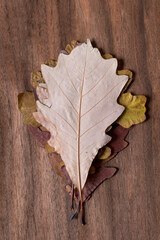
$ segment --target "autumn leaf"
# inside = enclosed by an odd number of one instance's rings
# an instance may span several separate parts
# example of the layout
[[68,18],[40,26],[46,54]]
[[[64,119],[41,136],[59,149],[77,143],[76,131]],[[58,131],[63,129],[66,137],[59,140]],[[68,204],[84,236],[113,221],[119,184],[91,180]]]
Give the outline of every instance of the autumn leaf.
[[55,152],[55,149],[52,147],[47,143],[45,146],[45,150],[49,153],[51,153]]
[[40,126],[40,125],[35,119],[33,115],[33,112],[35,112],[37,108],[36,102],[34,97],[34,93],[32,92],[23,92],[25,93],[20,93],[18,96],[18,108],[19,110],[22,114],[23,122],[26,124],[36,127]]
[[[39,100],[37,102],[38,108],[34,115],[37,121],[41,123],[51,134],[51,139],[47,142],[60,154],[68,172],[74,184],[80,189],[84,187],[87,177],[89,169],[94,158],[97,153],[98,149],[110,141],[110,137],[105,133],[105,129],[111,125],[121,114],[125,109],[120,105],[116,101],[124,86],[128,80],[128,76],[124,75],[121,76],[116,74],[117,65],[117,61],[115,58],[106,60],[103,59],[97,49],[92,47],[91,43],[88,39],[87,44],[84,43],[77,47],[68,55],[60,53],[57,64],[55,68],[44,65],[42,65],[42,73],[46,84],[37,88],[37,93]],[[96,68],[96,73],[94,78],[92,77]]]
[[105,146],[101,149],[100,150],[97,155],[96,158],[99,159],[103,160],[108,158],[111,154],[111,148],[107,147],[109,146]]
[[89,175],[85,186],[83,190],[83,201],[84,201],[88,198],[90,194],[94,192],[99,185],[107,179],[111,178],[117,171],[117,168],[109,167],[99,167],[101,168],[97,168],[95,174],[91,175]]
[[74,48],[75,48],[78,43],[76,40],[72,40],[71,43],[72,44],[67,44],[66,48],[65,49],[65,50],[69,55]]
[[63,178],[64,179],[66,179],[66,177],[63,171],[62,172],[62,167],[64,167],[64,163],[61,158],[59,154],[55,152],[53,153],[49,153],[48,155],[50,162],[51,165],[56,174],[57,174]]
[[46,61],[45,64],[49,66],[54,67],[57,65],[57,61],[55,60],[50,59]]
[[115,124],[115,125],[108,133],[112,138],[110,142],[108,144],[108,148],[109,146],[112,150],[112,154],[113,154],[117,153],[121,151],[128,146],[128,142],[126,141],[125,140],[126,137],[130,129],[131,128],[123,128],[122,126]]
[[105,54],[101,56],[105,59],[110,59],[114,57],[110,54]]
[[[108,133],[112,138],[111,140],[104,148],[105,151],[108,151],[108,149],[111,149],[111,153],[105,158],[101,159],[100,156],[101,153],[98,154],[95,159],[93,163],[94,166],[97,167],[104,165],[107,162],[114,158],[117,154],[117,153],[121,151],[128,146],[128,142],[126,140],[125,142],[125,137],[126,137],[130,129],[128,128],[124,128],[121,126],[117,124],[116,123]],[[110,153],[110,150],[109,151]]]
[[31,74],[31,79],[30,80],[31,84],[34,88],[38,87],[40,83],[44,83],[44,81],[41,71],[33,71]]
[[51,133],[47,132],[40,130],[41,129],[36,127],[30,126],[28,126],[28,128],[30,132],[35,139],[41,147],[45,147],[47,143],[50,138],[50,134]]
[[89,174],[94,174],[96,170],[95,171],[95,166],[92,165],[94,164],[92,164],[89,170]]
[[117,73],[119,75],[127,75],[129,77],[128,80],[128,81],[124,87],[121,94],[126,91],[126,90],[131,83],[133,79],[132,76],[133,78],[133,74],[130,70],[126,69],[123,69],[125,70],[118,70]]
[[123,105],[125,107],[125,111],[123,113],[119,118],[117,121],[117,123],[121,125],[122,127],[127,128],[131,127],[132,125],[137,124],[143,122],[146,118],[145,114],[146,110],[146,109],[145,105],[147,100],[145,96],[141,95],[132,95],[131,93],[127,92],[128,93],[121,94],[118,100],[119,104]]

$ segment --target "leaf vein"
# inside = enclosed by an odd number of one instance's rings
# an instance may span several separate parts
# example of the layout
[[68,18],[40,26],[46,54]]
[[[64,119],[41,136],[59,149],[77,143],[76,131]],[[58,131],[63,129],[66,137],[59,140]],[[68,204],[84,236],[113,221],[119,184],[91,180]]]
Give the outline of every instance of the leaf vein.
[[126,80],[124,78],[123,80],[118,83],[120,84],[118,84],[111,89],[106,95],[102,98],[93,106],[88,110],[87,109],[87,113],[86,111],[81,117],[83,117],[95,107],[109,95],[114,89],[124,81]]
[[115,111],[105,117],[97,123],[92,126],[89,128],[83,133],[82,133],[81,137],[85,134],[91,129],[100,123],[105,119],[115,113],[117,111]]
[[77,114],[78,114],[77,110],[75,108],[72,103],[62,89],[59,85],[56,80],[51,74],[51,73],[46,70],[47,72],[48,73],[49,73],[55,82],[59,89],[60,89],[64,96],[70,103],[73,108]]
[[112,66],[114,62],[109,66],[109,67],[105,73],[103,75],[96,83],[89,91],[88,89],[88,93],[87,91],[83,96],[84,97],[86,95],[96,87],[100,81],[104,78],[106,74]]

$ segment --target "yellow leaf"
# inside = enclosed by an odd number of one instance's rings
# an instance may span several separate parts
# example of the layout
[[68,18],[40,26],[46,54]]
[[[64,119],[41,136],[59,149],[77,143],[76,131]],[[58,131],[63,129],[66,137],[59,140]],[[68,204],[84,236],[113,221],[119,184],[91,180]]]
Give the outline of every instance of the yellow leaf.
[[20,93],[18,96],[18,108],[21,113],[22,113],[23,121],[26,124],[31,125],[35,127],[39,127],[40,125],[35,119],[33,116],[33,112],[35,112],[37,108],[36,102],[34,98],[34,93],[32,92],[23,92],[25,93]]
[[117,73],[119,75],[127,75],[131,80],[133,76],[133,73],[129,70],[125,69],[127,70],[123,69],[125,70],[118,70]]
[[95,171],[96,171],[94,166],[92,164],[89,170],[89,174],[91,175],[95,173]]
[[111,154],[111,148],[110,148],[107,146],[106,146],[102,148],[102,152],[101,153],[99,157],[98,155],[98,159],[103,160],[103,159],[107,159]]
[[125,92],[128,87],[132,81],[133,73],[129,70],[118,70],[117,73],[119,75],[127,75],[129,77],[128,81],[124,87],[122,91],[122,93]]
[[75,47],[78,43],[76,40],[72,40],[71,43],[72,44],[67,44],[66,48],[65,49],[66,52],[70,54],[71,52]]
[[55,149],[52,147],[47,143],[45,146],[45,150],[49,153],[51,153],[55,152]]
[[97,159],[99,160],[95,162],[97,163],[94,163],[95,168],[96,167],[100,167],[104,165],[105,163],[109,161],[117,155],[117,153],[115,153],[109,156],[105,159]]
[[30,79],[31,84],[34,88],[38,87],[40,83],[44,83],[45,82],[42,75],[41,71],[33,71],[31,74],[31,81]]
[[57,65],[57,61],[55,60],[49,59],[51,60],[48,60],[44,63],[49,66],[54,67]]
[[102,57],[105,59],[110,59],[114,57],[110,54],[104,54]]
[[131,127],[132,125],[137,124],[143,122],[146,118],[145,114],[146,110],[145,104],[147,100],[146,96],[140,95],[135,96],[130,93],[123,93],[125,94],[121,94],[117,102],[125,107],[125,110],[117,121],[117,123],[121,125],[122,127],[127,128]]

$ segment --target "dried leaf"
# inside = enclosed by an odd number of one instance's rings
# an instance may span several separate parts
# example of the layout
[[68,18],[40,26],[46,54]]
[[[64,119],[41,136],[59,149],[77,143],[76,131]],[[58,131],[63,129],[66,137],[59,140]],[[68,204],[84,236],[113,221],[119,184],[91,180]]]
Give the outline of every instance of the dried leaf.
[[94,174],[96,170],[95,167],[96,166],[91,165],[90,169],[89,170],[89,174]]
[[57,65],[57,61],[55,60],[49,59],[51,60],[48,60],[44,63],[49,66],[54,67]]
[[110,141],[111,137],[105,134],[105,129],[109,127],[122,113],[125,108],[117,103],[117,98],[128,80],[128,77],[124,75],[120,76],[116,74],[117,60],[113,58],[113,59],[104,60],[97,49],[93,48],[89,40],[88,41],[73,49],[70,55],[60,54],[55,68],[44,65],[42,65],[42,73],[46,83],[45,86],[37,88],[37,93],[40,101],[37,101],[38,111],[34,113],[35,119],[39,122],[51,133],[51,137],[48,142],[50,146],[54,147],[56,151],[60,154],[70,176],[74,184],[80,190],[83,188],[87,178],[89,169],[93,160],[99,149]]
[[124,140],[128,133],[130,129],[128,128],[123,128],[123,127],[119,125],[115,125],[108,133],[112,138],[110,142],[106,145],[112,149],[112,154],[113,154],[117,153],[121,151],[128,146],[128,142],[127,142]]
[[117,123],[121,125],[122,127],[127,128],[131,127],[132,125],[137,124],[143,122],[146,118],[145,114],[146,110],[145,104],[147,99],[146,98],[145,96],[141,95],[135,95],[135,96],[128,92],[121,95],[120,96],[118,100],[119,103],[125,107],[125,111],[123,113],[117,121]]
[[20,93],[18,96],[18,108],[21,113],[22,113],[23,121],[26,124],[31,125],[35,127],[41,126],[40,125],[35,119],[33,115],[33,112],[35,112],[37,108],[36,102],[34,98],[34,93],[32,92],[23,92],[25,93]]
[[132,79],[133,75],[133,73],[129,70],[124,70],[126,69],[122,70],[118,70],[117,73],[119,75],[126,75],[130,78],[128,79]]
[[102,57],[105,59],[110,59],[114,57],[110,54],[104,54]]
[[129,77],[128,81],[122,91],[122,93],[126,91],[128,87],[131,83],[132,81],[133,73],[129,70],[118,70],[117,73],[119,75],[127,75]]
[[75,47],[78,43],[76,40],[72,40],[71,43],[72,44],[68,44],[65,49],[65,50],[69,55],[71,52]]
[[45,150],[49,153],[51,153],[55,152],[55,149],[52,147],[47,143],[45,146]]
[[33,71],[31,74],[31,81],[30,79],[31,84],[34,88],[38,87],[40,83],[44,83],[44,81],[41,71]]
[[106,147],[103,147],[96,157],[97,158],[103,160],[103,159],[107,159],[111,154],[111,148],[107,147],[109,146],[104,146]]
[[116,168],[106,167],[102,167],[97,169],[96,170],[95,174],[91,175],[89,175],[85,186],[83,190],[83,201],[84,201],[88,198],[90,194],[94,192],[97,187],[104,181],[107,179],[111,178],[117,171],[117,169]]
[[66,177],[63,171],[62,172],[62,167],[64,167],[64,163],[61,158],[60,155],[55,152],[54,153],[50,153],[48,154],[51,165],[56,174],[57,174],[63,178],[66,179]]
[[39,144],[41,147],[45,147],[47,143],[50,138],[50,134],[49,132],[45,132],[36,127],[28,126],[29,130],[35,139]]
[[128,133],[130,129],[126,128],[124,128],[121,126],[117,124],[116,123],[108,133],[112,138],[110,142],[104,148],[104,149],[107,148],[107,149],[110,148],[111,150],[111,154],[105,159],[100,159],[98,154],[96,158],[94,161],[94,166],[98,167],[103,165],[107,162],[114,158],[117,154],[117,153],[121,151],[128,146],[128,142],[127,142],[124,140]]

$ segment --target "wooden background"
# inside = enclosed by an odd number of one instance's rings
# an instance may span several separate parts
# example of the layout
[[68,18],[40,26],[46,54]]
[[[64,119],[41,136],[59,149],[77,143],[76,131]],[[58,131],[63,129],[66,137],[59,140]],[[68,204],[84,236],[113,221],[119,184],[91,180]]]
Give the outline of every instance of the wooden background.
[[[80,240],[84,239],[99,240],[160,240],[160,234],[160,112],[160,9],[158,0],[59,0],[0,0],[0,7],[0,146],[1,150],[0,171],[0,240]],[[20,114],[17,110],[17,93],[32,89],[29,82],[31,70],[40,69],[40,64],[50,58],[56,59],[60,50],[73,39],[83,42],[88,38],[104,53],[111,53],[119,59],[119,69],[126,68],[134,71],[134,81],[129,90],[136,94],[145,94],[148,98],[148,119],[145,123],[135,126],[130,132],[127,139],[131,144],[107,165],[115,166],[120,169],[116,176],[102,184],[96,191],[86,205],[86,226],[81,226],[78,220],[70,221],[70,200],[64,189],[65,184],[52,170],[45,151],[38,146],[28,131],[27,126],[23,124]]]

